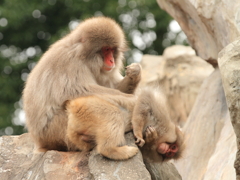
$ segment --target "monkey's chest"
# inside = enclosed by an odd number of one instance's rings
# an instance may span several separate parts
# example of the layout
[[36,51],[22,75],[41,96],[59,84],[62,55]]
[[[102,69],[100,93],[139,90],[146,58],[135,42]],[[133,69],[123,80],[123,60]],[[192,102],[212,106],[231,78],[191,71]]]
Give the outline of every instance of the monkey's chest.
[[100,75],[102,76],[97,77],[97,79],[96,79],[98,84],[105,87],[111,88],[115,88],[115,86],[113,82],[113,79],[112,78],[108,78],[110,77],[105,75],[105,74]]
[[99,82],[99,85],[110,88],[113,88],[111,89],[115,88],[114,84],[110,81],[106,81],[108,80]]

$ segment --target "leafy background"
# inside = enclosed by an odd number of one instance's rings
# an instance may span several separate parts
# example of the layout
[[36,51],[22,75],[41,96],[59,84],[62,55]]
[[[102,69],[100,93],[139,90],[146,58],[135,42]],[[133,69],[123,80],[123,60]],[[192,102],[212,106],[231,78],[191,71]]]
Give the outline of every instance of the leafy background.
[[155,0],[98,0],[5,0],[1,0],[0,3],[0,135],[16,135],[25,132],[24,125],[25,120],[21,95],[27,76],[41,56],[48,48],[53,43],[65,35],[77,26],[83,19],[94,16],[108,16],[114,19],[123,27],[129,42],[130,49],[126,54],[126,64],[133,62],[139,62],[143,54],[161,55],[165,47],[175,44],[186,44],[186,38],[183,32],[178,28],[170,28],[177,25],[165,11],[161,10]]

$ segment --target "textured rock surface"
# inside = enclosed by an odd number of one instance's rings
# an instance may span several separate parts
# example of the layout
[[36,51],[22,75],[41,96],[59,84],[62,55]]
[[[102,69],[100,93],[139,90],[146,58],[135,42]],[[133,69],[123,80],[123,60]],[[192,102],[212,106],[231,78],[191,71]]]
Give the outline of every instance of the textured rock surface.
[[[240,1],[236,0],[229,1],[223,0],[157,0],[157,1],[161,8],[165,10],[176,19],[187,36],[191,45],[196,51],[198,55],[212,64],[217,68],[218,62],[221,70],[224,88],[230,112],[231,119],[237,138],[238,151],[235,163],[237,178],[240,180],[240,138],[239,111],[239,85],[240,73],[238,72],[239,66],[239,45],[233,45],[226,46],[230,43],[236,40],[240,35]],[[221,166],[210,167],[210,163],[205,169],[206,170],[213,169],[219,173],[221,169],[225,172],[216,174],[207,172],[205,177],[211,177],[213,179],[234,179],[233,174],[228,178],[229,173],[230,174],[234,172],[232,170],[228,171],[225,168],[229,167],[232,162],[233,154],[232,147],[235,144],[231,141],[225,141],[222,148],[219,147],[221,143],[220,140],[224,141],[224,137],[220,138],[215,151],[221,149],[218,155],[222,155],[222,153],[226,153],[225,148],[231,147],[230,152],[225,159],[221,161],[216,157],[217,155],[212,155],[211,159],[208,163],[221,162],[225,161],[228,165],[220,167]],[[199,112],[205,109],[200,107]],[[226,122],[223,129],[228,125]],[[219,52],[224,48],[224,49],[220,54]],[[222,137],[225,134],[221,132]],[[219,87],[218,91],[223,87]],[[206,148],[202,146],[198,148]],[[219,62],[217,60],[219,55]],[[207,97],[207,92],[205,92]]]
[[[99,180],[97,179],[106,180],[104,179],[111,180],[125,180],[140,179],[147,180],[151,179],[150,175],[145,166],[142,159],[141,153],[139,153],[131,159],[130,160],[122,161],[113,161],[105,158],[98,154],[97,154],[96,150],[93,150],[89,158],[89,165],[90,171],[94,178],[94,179]],[[135,147],[134,140],[132,133],[128,133],[126,136],[128,140],[128,144]]]
[[181,175],[180,175],[175,167],[172,163],[148,163],[146,162],[145,164],[151,175],[151,180],[182,180],[182,179]]
[[205,80],[202,86],[198,97],[187,121],[183,129],[186,134],[186,150],[181,160],[176,162],[175,164],[179,172],[184,180],[214,180],[212,179],[221,180],[233,180],[236,178],[235,171],[233,166],[235,157],[236,147],[236,141],[233,128],[230,122],[230,118],[221,81],[219,69],[216,69],[210,77]]
[[179,45],[176,45],[165,49],[163,56],[153,56],[147,55],[143,56],[141,63],[143,68],[143,78],[142,85],[146,85],[150,84],[159,83],[165,90],[169,103],[173,120],[181,125],[185,123],[190,112],[193,106],[201,85],[204,79],[210,75],[214,68],[209,64],[205,62],[200,58],[195,55],[195,51],[191,47]]
[[[34,144],[28,133],[18,136],[6,136],[0,137],[0,179],[5,180],[77,180],[131,180],[135,179],[148,180],[152,179],[163,180],[169,179],[174,180],[181,180],[181,177],[172,163],[154,164],[147,164],[148,170],[143,162],[141,154],[140,152],[134,157],[125,161],[114,161],[104,158],[94,150],[90,153],[72,152],[61,152],[57,151],[37,152],[34,148]],[[128,133],[126,137],[128,144],[135,146],[132,133]]]
[[190,44],[196,51],[199,56],[206,60],[211,62],[216,65],[219,51],[231,42],[235,40],[240,34],[240,0],[233,0],[229,1],[223,0],[157,0],[157,1],[161,8],[165,10],[175,19],[176,19],[187,36]]
[[237,137],[237,143],[238,147],[237,158],[235,162],[235,166],[236,170],[237,178],[240,179],[240,122],[239,124],[240,116],[240,104],[239,106],[240,98],[240,46],[240,39],[238,39],[224,48],[219,54],[219,65],[221,72],[223,84],[224,89],[227,100],[228,106],[231,116],[232,123]]
[[34,146],[33,142],[28,134],[24,134],[20,136],[6,136],[0,137],[0,162],[1,166],[0,171],[0,180],[18,180],[22,179],[35,180],[44,180],[42,179],[51,180],[61,180],[72,179],[81,180],[83,179],[88,180],[92,179],[87,165],[88,163],[88,154],[73,152],[75,153],[67,152],[49,151],[45,153],[39,152],[34,151]]

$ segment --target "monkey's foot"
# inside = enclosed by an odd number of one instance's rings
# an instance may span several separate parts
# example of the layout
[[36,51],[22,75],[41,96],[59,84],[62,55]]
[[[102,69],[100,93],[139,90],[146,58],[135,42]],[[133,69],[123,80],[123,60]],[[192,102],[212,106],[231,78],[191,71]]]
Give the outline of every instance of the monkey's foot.
[[103,151],[102,151],[99,153],[106,157],[114,160],[125,160],[130,158],[134,156],[138,153],[138,148],[129,146],[123,146],[119,147],[116,147],[108,148]]
[[127,155],[127,159],[128,159],[136,155],[137,154],[139,149],[135,147],[127,146],[126,155]]

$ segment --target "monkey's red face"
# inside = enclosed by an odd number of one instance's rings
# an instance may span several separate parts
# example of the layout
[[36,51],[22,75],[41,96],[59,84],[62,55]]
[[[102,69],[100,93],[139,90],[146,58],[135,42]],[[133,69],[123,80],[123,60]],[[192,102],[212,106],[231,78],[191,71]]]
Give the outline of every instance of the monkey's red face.
[[157,152],[163,155],[168,158],[170,158],[174,157],[176,153],[177,153],[179,149],[177,144],[176,143],[170,144],[166,143],[163,143],[159,144],[159,145],[157,149]]
[[111,71],[115,66],[115,62],[114,57],[113,55],[115,50],[113,48],[107,47],[103,47],[102,49],[102,53],[104,62],[103,65],[102,70],[107,71]]

